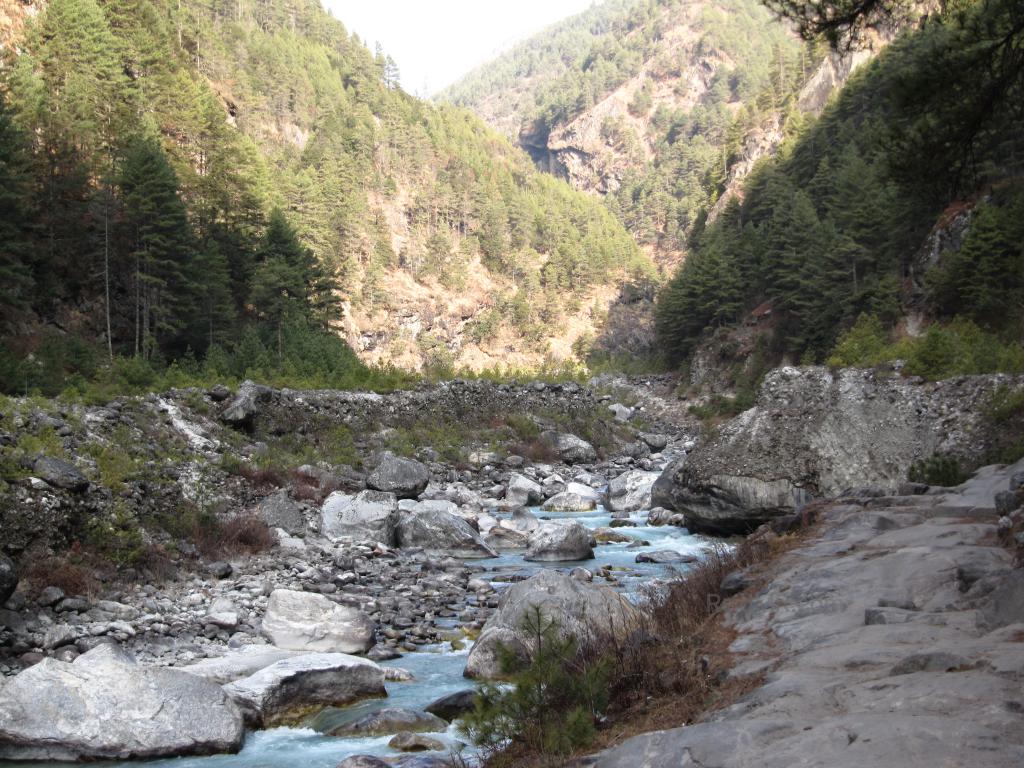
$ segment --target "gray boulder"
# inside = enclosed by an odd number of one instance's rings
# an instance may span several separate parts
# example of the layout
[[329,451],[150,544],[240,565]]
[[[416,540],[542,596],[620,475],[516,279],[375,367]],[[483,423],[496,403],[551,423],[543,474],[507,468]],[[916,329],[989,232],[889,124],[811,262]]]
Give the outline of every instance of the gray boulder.
[[375,540],[393,547],[395,540],[396,515],[398,508],[398,501],[394,493],[371,490],[367,490],[354,495],[338,492],[331,493],[321,507],[321,533],[330,538],[349,537]]
[[484,538],[484,542],[490,547],[495,550],[512,549],[524,549],[528,546],[529,538],[527,534],[518,530],[499,525],[491,528]]
[[370,660],[339,653],[313,653],[280,660],[262,669],[250,676],[225,685],[224,689],[244,714],[247,723],[257,727],[267,727],[296,722],[307,715],[327,707],[341,707],[363,699],[386,696],[383,669]]
[[407,731],[401,731],[389,740],[388,746],[394,749],[405,752],[437,751],[441,751],[445,750],[446,746],[444,742],[432,737],[419,733],[415,733]]
[[391,768],[391,764],[378,757],[371,755],[354,755],[345,759],[334,768]]
[[653,551],[639,553],[635,558],[635,562],[640,563],[664,564],[668,563],[675,564],[680,564],[697,562],[698,558],[693,555],[685,554],[672,550],[657,550]]
[[509,503],[517,507],[539,504],[543,499],[543,490],[539,484],[521,474],[513,473],[506,487],[505,498]]
[[354,755],[345,759],[334,768],[392,768],[391,764],[378,757],[371,755]]
[[476,689],[471,688],[446,695],[434,701],[425,708],[426,711],[450,722],[455,720],[464,714],[474,710],[477,693]]
[[608,508],[614,512],[633,512],[651,508],[651,492],[655,482],[660,477],[657,473],[634,470],[630,470],[613,479],[608,485]]
[[484,558],[497,556],[495,551],[482,540],[477,530],[464,519],[454,514],[445,507],[455,508],[451,502],[428,502],[417,503],[399,513],[395,533],[396,545],[403,548],[420,547],[429,551],[440,552],[463,558]]
[[574,512],[587,511],[595,509],[597,505],[597,501],[589,495],[585,496],[578,493],[566,490],[553,496],[545,501],[542,506],[543,511],[558,512]]
[[387,707],[365,715],[353,721],[332,728],[328,733],[334,736],[350,736],[365,737],[390,735],[405,731],[410,732],[444,732],[449,724],[437,716],[424,711],[397,707]]
[[652,451],[659,452],[665,449],[668,444],[668,439],[666,435],[651,433],[642,433],[638,436]]
[[911,463],[940,453],[954,456],[966,464],[978,463],[991,443],[991,430],[978,407],[1000,386],[1024,386],[1024,378],[995,375],[960,377],[932,383],[898,376],[882,377],[871,370],[789,366],[776,369],[765,376],[754,407],[732,419],[685,458],[671,464],[654,486],[653,503],[685,514],[690,531],[718,534],[747,533],[775,517],[793,513],[812,497],[835,496],[846,488],[868,486],[893,494],[905,480]]
[[251,427],[255,418],[259,412],[259,406],[269,401],[273,395],[273,390],[268,387],[246,380],[240,386],[235,396],[225,407],[220,416],[221,421],[231,426],[247,429]]
[[41,456],[34,461],[33,470],[34,474],[52,487],[77,492],[85,491],[90,485],[89,481],[72,463],[53,457]]
[[337,604],[323,595],[282,589],[277,589],[271,593],[262,625],[262,632],[272,643],[282,649],[326,653],[360,653],[369,650],[374,644],[375,624],[364,612],[354,608]]
[[524,628],[524,623],[537,609],[546,619],[555,621],[558,633],[564,637],[573,636],[582,642],[601,639],[608,635],[620,641],[641,626],[641,614],[628,600],[610,587],[598,586],[577,580],[557,571],[545,569],[528,579],[510,586],[502,595],[497,611],[488,619],[470,652],[464,674],[471,678],[498,679],[502,676],[499,649],[503,645],[527,658],[531,651],[530,632]]
[[289,496],[287,490],[281,489],[262,500],[257,507],[257,515],[271,528],[280,528],[292,535],[301,535],[305,533],[307,522],[301,506]]
[[48,657],[8,681],[0,698],[0,760],[76,761],[110,759],[120,760],[185,755],[202,755],[238,751],[244,735],[243,716],[221,688],[212,682],[176,669],[140,666],[119,648],[105,643],[67,663]]
[[562,461],[568,464],[596,462],[597,458],[597,453],[593,446],[578,436],[566,433],[551,431],[546,431],[541,434],[541,439],[552,447]]
[[377,466],[366,479],[368,487],[375,490],[393,493],[399,498],[417,498],[426,488],[430,479],[430,473],[426,466],[420,462],[413,459],[399,457],[389,452],[385,452]]
[[2,606],[14,592],[18,584],[19,578],[13,561],[5,555],[0,552],[0,606]]
[[594,558],[593,543],[590,531],[578,521],[568,521],[563,523],[544,523],[531,533],[528,542],[528,549],[524,559],[529,561],[548,562],[576,561]]

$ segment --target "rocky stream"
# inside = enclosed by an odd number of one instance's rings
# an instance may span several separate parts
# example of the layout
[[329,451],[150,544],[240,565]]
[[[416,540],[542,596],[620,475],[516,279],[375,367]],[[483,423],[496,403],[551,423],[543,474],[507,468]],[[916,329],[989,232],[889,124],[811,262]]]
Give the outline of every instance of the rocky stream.
[[[940,448],[977,456],[987,440],[976,404],[1006,377],[977,377],[939,386],[810,368],[770,373],[755,407],[708,437],[662,381],[510,385],[458,382],[389,395],[273,390],[247,382],[236,391],[179,392],[88,407],[20,403],[4,422],[7,446],[33,435],[58,435],[62,455],[22,455],[26,478],[8,489],[2,514],[4,553],[0,561],[0,764],[53,766],[82,759],[108,766],[146,757],[162,768],[354,768],[387,765],[427,768],[474,757],[457,725],[478,681],[499,678],[498,646],[518,648],[524,611],[538,605],[568,632],[584,632],[598,619],[623,638],[636,629],[645,595],[730,541],[715,535],[749,533],[765,523],[780,533],[811,498],[837,497],[808,550],[769,575],[747,574],[729,618],[746,633],[735,646],[738,676],[797,668],[799,717],[809,719],[820,705],[811,693],[837,669],[875,670],[871,663],[805,655],[831,634],[832,617],[874,612],[868,626],[910,622],[915,628],[954,626],[878,640],[908,644],[906,654],[877,651],[882,661],[936,674],[945,669],[939,661],[906,661],[932,642],[966,643],[955,666],[986,664],[992,696],[977,695],[994,730],[1020,723],[1024,608],[1018,570],[996,537],[1019,529],[1022,467],[991,470],[957,491],[906,483],[908,465]],[[185,540],[154,540],[173,556],[171,572],[158,579],[141,567],[76,593],[48,583],[35,565],[61,549],[65,529],[129,502],[141,511],[201,496],[223,518],[252,515],[274,536],[268,549],[213,561]],[[426,443],[398,456],[380,438],[423,416],[486,425],[511,412],[532,419],[533,447],[520,453],[468,436],[456,462]],[[282,437],[320,441],[325,424],[352,431],[361,468],[324,461],[302,464],[274,486],[223,470],[240,460],[255,463]],[[747,765],[751,750],[707,748],[707,739],[729,739],[709,724],[689,752],[687,732],[631,742],[597,759],[598,765]],[[167,486],[148,480],[113,488],[101,481],[102,447],[126,431],[143,452],[170,457]],[[788,709],[772,702],[787,695],[778,684],[724,715],[744,719],[751,744],[771,744]],[[1001,766],[1024,754],[1018,733],[993,753],[982,738],[974,764]],[[600,448],[568,430],[565,413],[603,438]],[[838,599],[837,569],[860,574],[857,589]],[[943,725],[938,720],[919,754],[941,755]],[[856,648],[866,659],[873,636],[870,629]],[[798,575],[805,567],[818,574],[805,586]],[[948,594],[947,577],[960,579],[957,594]],[[875,678],[850,672],[850,686]],[[866,693],[852,705],[872,708]]]

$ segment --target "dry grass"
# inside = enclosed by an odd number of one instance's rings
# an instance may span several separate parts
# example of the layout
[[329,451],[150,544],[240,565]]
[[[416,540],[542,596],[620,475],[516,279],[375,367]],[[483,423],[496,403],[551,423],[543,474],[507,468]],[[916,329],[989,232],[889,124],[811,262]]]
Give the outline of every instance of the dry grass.
[[264,551],[272,547],[276,541],[274,534],[262,519],[254,515],[240,515],[231,518],[217,527],[214,540],[207,543],[210,555],[227,555],[252,554]]
[[58,587],[67,595],[89,595],[99,586],[93,569],[80,562],[81,554],[72,550],[61,556],[51,556],[33,560],[23,566],[21,581],[30,595],[36,596],[44,588],[50,586]]
[[[644,599],[644,625],[623,642],[615,642],[609,632],[593,629],[595,640],[579,650],[593,659],[601,658],[612,665],[609,677],[609,705],[588,753],[611,746],[637,734],[695,723],[711,712],[729,706],[764,683],[761,676],[729,677],[732,659],[728,650],[737,633],[724,622],[722,606],[727,601],[746,600],[749,589],[730,599],[722,595],[722,581],[729,573],[767,563],[802,540],[817,517],[818,508],[810,508],[796,520],[783,525],[788,534],[782,536],[770,531],[750,537],[732,550],[719,550],[663,588],[649,590]],[[546,768],[571,764],[572,759],[532,753],[517,744],[491,757],[485,765],[506,768]]]

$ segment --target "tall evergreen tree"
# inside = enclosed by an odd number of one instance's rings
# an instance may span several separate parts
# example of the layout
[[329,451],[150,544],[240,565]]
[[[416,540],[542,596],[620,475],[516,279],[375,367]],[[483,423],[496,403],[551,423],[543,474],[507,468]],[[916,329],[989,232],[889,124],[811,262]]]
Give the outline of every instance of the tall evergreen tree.
[[24,136],[14,127],[4,95],[0,91],[0,319],[10,315],[12,311],[24,309],[30,305],[31,273],[31,247],[30,228],[33,217],[28,205],[32,196],[31,179]]
[[125,152],[120,181],[124,219],[123,223],[128,249],[127,257],[133,274],[134,314],[134,354],[150,358],[158,351],[160,344],[170,345],[181,340],[177,338],[192,308],[188,299],[194,294],[191,283],[205,278],[195,272],[193,237],[184,204],[179,196],[177,176],[157,140],[150,137],[139,137],[130,141]]

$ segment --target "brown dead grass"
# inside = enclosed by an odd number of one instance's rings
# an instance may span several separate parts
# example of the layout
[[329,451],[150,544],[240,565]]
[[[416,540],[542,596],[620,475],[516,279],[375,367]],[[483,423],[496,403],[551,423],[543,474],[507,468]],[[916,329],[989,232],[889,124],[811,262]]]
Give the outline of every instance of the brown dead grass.
[[[580,651],[611,660],[612,670],[609,681],[611,704],[587,753],[607,748],[637,734],[689,725],[731,705],[763,684],[763,675],[732,677],[728,674],[734,662],[728,649],[738,634],[725,621],[725,608],[736,608],[752,598],[758,583],[769,578],[771,562],[809,537],[822,506],[809,507],[796,524],[787,525],[789,532],[781,536],[767,529],[752,536],[732,550],[719,550],[660,590],[646,594],[645,625],[622,644],[614,642],[607,633],[593,632],[600,639]],[[575,765],[582,753],[567,758],[532,754],[517,744],[491,757],[485,765],[506,768],[536,768]],[[722,598],[721,583],[727,574],[745,568],[751,582],[747,589],[732,597]]]

